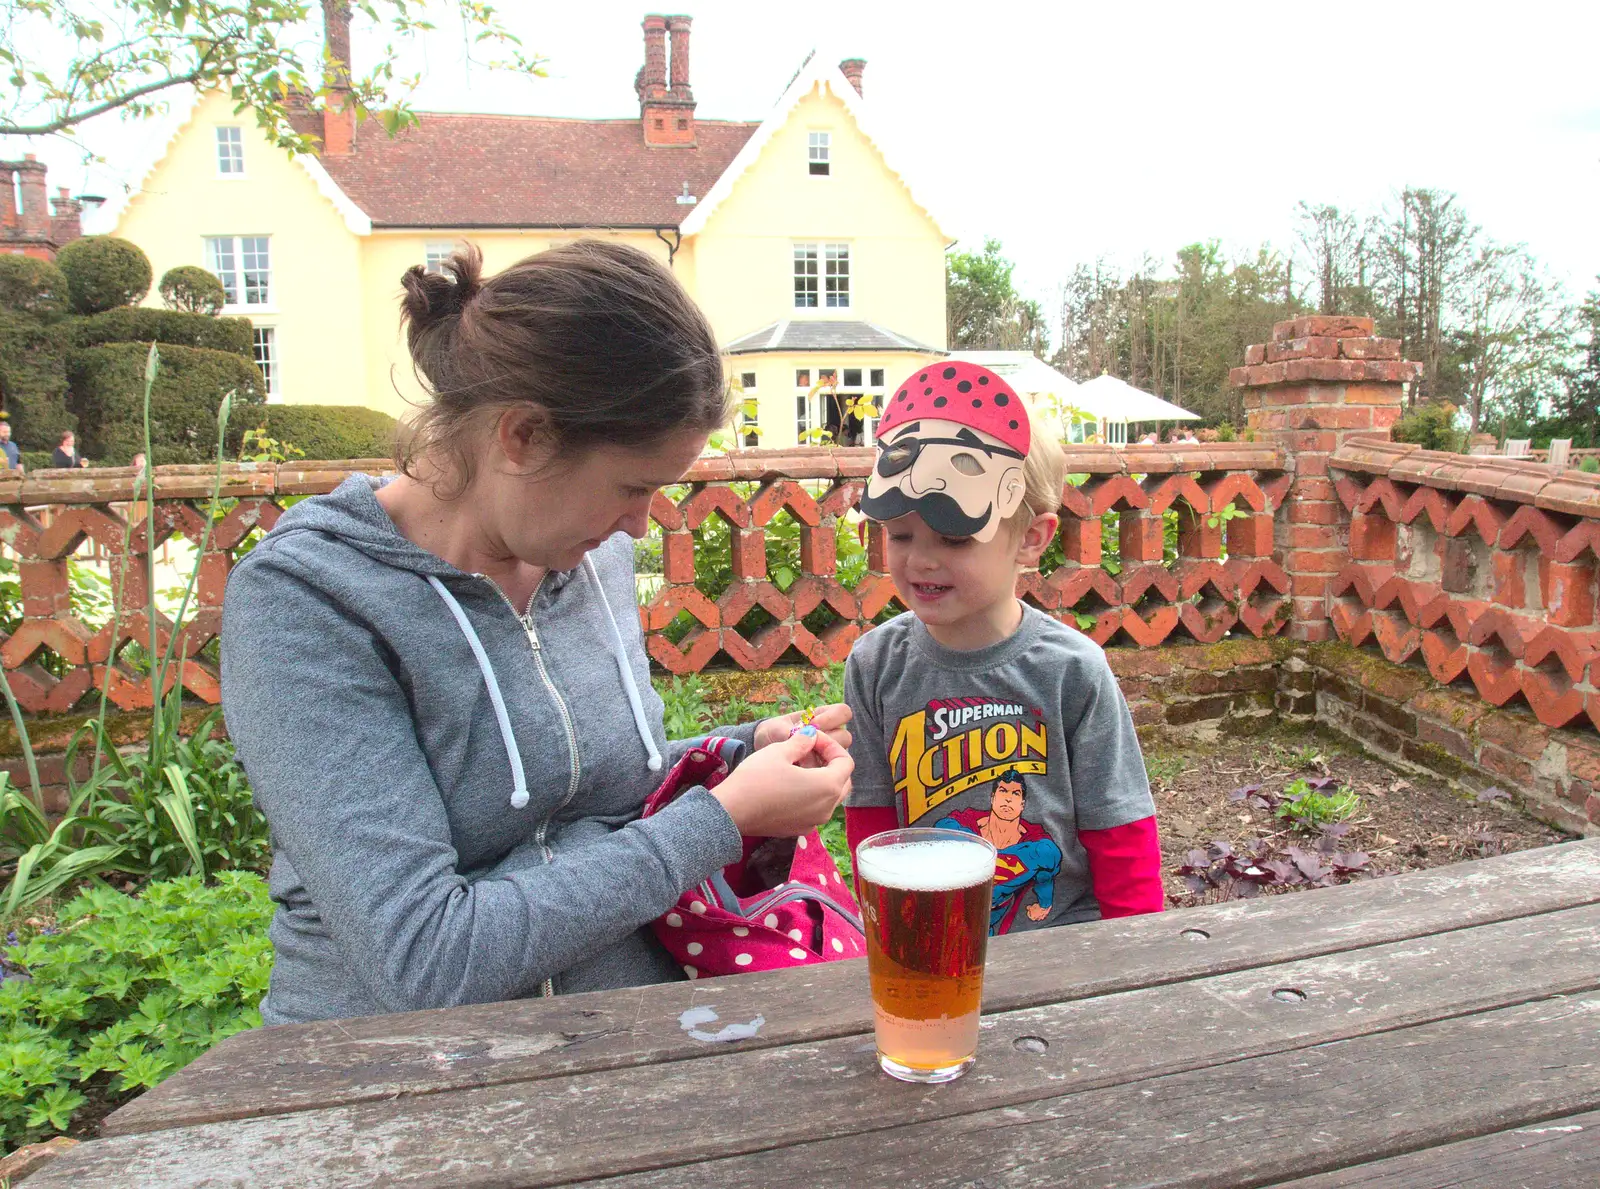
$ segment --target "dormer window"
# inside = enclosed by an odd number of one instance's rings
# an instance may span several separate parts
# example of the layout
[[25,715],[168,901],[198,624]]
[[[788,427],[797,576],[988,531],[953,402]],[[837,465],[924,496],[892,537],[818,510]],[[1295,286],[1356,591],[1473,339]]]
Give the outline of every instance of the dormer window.
[[218,174],[224,176],[242,176],[244,172],[242,137],[242,129],[237,126],[218,126],[215,130],[216,136],[217,164]]
[[810,176],[829,176],[830,170],[831,133],[827,132],[812,131],[808,135],[808,162]]

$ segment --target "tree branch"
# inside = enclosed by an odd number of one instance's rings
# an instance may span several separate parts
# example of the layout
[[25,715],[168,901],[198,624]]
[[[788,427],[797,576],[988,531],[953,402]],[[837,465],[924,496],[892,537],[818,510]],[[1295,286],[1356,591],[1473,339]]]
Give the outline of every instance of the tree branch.
[[0,135],[35,136],[52,134],[127,104],[144,96],[175,86],[196,83],[202,76],[204,71],[197,69],[181,76],[173,76],[137,87],[89,108],[74,112],[69,112],[48,123],[31,126],[0,123]]

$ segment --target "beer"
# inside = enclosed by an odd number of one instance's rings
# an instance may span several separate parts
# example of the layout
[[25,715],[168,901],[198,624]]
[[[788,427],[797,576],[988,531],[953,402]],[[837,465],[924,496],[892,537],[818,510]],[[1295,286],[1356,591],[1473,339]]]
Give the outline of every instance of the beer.
[[975,1060],[996,851],[987,840],[959,830],[905,829],[872,836],[858,847],[855,867],[868,944],[868,960],[879,1064],[890,1075],[910,1082],[944,1082],[960,1076]]

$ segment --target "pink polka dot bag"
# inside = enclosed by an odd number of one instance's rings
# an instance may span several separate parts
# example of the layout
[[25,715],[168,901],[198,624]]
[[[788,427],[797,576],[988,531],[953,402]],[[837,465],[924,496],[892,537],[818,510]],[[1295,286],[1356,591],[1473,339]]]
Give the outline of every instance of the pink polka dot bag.
[[[743,858],[682,895],[674,907],[652,924],[657,937],[692,979],[795,966],[866,955],[860,908],[816,831],[795,839],[746,838]],[[695,786],[713,787],[727,776],[744,745],[713,735],[688,752],[646,802],[642,814],[649,817]]]

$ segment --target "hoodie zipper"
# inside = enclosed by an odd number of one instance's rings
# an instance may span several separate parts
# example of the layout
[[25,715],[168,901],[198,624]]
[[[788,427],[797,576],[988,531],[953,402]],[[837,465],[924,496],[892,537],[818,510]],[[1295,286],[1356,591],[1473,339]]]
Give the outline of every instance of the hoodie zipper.
[[[516,616],[523,629],[543,684],[556,705],[561,718],[569,750],[570,763],[568,787],[565,795],[547,814],[536,831],[535,838],[547,864],[553,863],[553,852],[546,842],[553,817],[570,803],[577,791],[581,778],[581,765],[575,728],[568,706],[551,677],[543,656],[543,649],[534,623],[533,607],[543,583],[543,578],[530,597],[526,611],[520,614],[502,588],[486,575],[477,574],[491,586]],[[552,977],[545,979],[541,989],[542,998],[555,996],[554,981]]]

